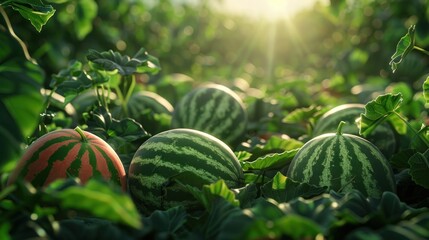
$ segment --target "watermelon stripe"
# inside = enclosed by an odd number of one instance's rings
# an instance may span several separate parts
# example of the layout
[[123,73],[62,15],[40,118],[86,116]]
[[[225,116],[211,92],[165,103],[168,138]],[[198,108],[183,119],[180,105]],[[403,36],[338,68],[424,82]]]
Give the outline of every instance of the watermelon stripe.
[[381,196],[383,191],[395,191],[396,186],[394,181],[393,172],[389,163],[381,152],[371,143],[364,139],[354,135],[346,134],[335,134],[331,133],[322,135],[307,142],[298,152],[292,161],[287,173],[290,178],[297,181],[304,182],[320,186],[326,186],[330,189],[343,192],[348,192],[354,189],[358,189],[368,196]]
[[[71,149],[66,151],[60,152],[67,155],[62,155],[57,158],[54,158],[54,153],[49,160],[49,166],[45,169],[50,170],[43,181],[43,185],[48,184],[57,179],[62,178],[66,178],[68,175],[67,169],[72,165],[77,164],[75,163],[79,161],[74,161],[74,159],[80,159],[84,151],[80,147],[76,142],[70,144],[68,149]],[[75,172],[71,175],[76,174]],[[78,175],[73,175],[76,176]]]
[[177,104],[173,113],[171,124],[172,128],[189,128],[199,130],[210,134],[231,145],[235,145],[245,133],[247,122],[247,114],[239,97],[231,90],[223,86],[214,85],[195,89],[183,97]]
[[[55,180],[70,177],[79,177],[83,183],[95,176],[103,176],[107,180],[113,180],[121,184],[122,188],[126,190],[126,184],[125,171],[119,158],[112,148],[104,141],[91,133],[83,131],[79,129],[60,129],[47,134],[39,138],[29,146],[9,178],[7,184],[12,184],[20,177],[30,182],[36,187],[40,187],[45,186]],[[80,133],[86,135],[86,141],[83,141]]]
[[[308,162],[307,164],[303,161],[295,161],[296,164],[304,165],[302,166],[296,166],[296,167],[306,169],[302,172],[303,176],[302,177],[307,180],[311,179],[314,175],[313,170],[315,165],[317,165],[317,160],[318,156],[322,154],[322,151],[325,145],[330,143],[326,140],[322,140],[319,144],[319,140],[315,141],[312,141],[309,146],[310,148],[314,145],[314,151],[302,152],[305,155],[300,155],[300,158],[304,159],[308,158]],[[297,175],[292,175],[291,177],[292,179],[297,177],[300,173],[298,172],[293,172]],[[314,176],[319,180],[320,180],[318,176]],[[308,154],[311,156],[307,157],[307,155]]]
[[[324,186],[329,186],[330,184],[329,179],[333,178],[331,169],[335,163],[333,162],[334,156],[335,158],[338,152],[338,138],[334,138],[333,141],[326,141],[326,145],[329,145],[326,152],[326,157],[322,158],[322,173],[320,177],[320,184]],[[336,177],[338,176],[334,176],[334,180]]]
[[[212,151],[215,148],[204,148],[208,152],[199,151],[190,147],[180,147],[182,146],[172,147],[168,139],[163,138],[156,142],[148,142],[141,153],[138,153],[139,155],[150,163],[156,159],[152,158],[148,158],[147,156],[152,156],[156,154],[160,151],[162,152],[164,158],[169,159],[176,159],[178,155],[185,156],[181,159],[188,157],[190,161],[196,162],[192,164],[199,167],[199,169],[191,170],[193,169],[185,169],[188,167],[188,163],[184,162],[173,162],[175,163],[167,162],[157,162],[156,164],[162,166],[165,164],[172,168],[177,167],[177,170],[183,169],[185,170],[194,171],[198,174],[204,174],[204,169],[210,169],[210,172],[225,179],[225,181],[229,181],[232,179],[238,181],[238,179],[235,179],[237,175],[233,172],[230,171],[234,169],[231,165],[228,160],[216,159],[217,153]],[[182,141],[189,141],[191,140],[185,139]]]
[[[200,176],[202,180],[206,181],[208,183],[218,180],[216,176],[202,168],[198,169],[192,166],[185,164],[174,164],[170,162],[165,161],[161,161],[157,163],[153,163],[150,161],[156,159],[152,159],[146,158],[140,161],[137,159],[136,163],[138,163],[141,165],[142,171],[141,173],[145,175],[152,174],[153,170],[156,170],[156,172],[162,172],[162,176],[164,177],[163,182],[167,181],[171,177],[173,177],[179,173],[177,172],[191,172]],[[175,155],[173,154],[171,155],[163,155],[166,157],[170,157]],[[148,180],[147,184],[151,184],[152,179]],[[157,178],[157,182],[152,183],[159,183]],[[145,171],[147,168],[148,172]]]
[[21,166],[19,164],[16,168],[21,169],[23,175],[33,179],[33,176],[48,166],[48,161],[44,161],[43,159],[39,159],[39,156],[51,152],[56,152],[59,148],[64,146],[65,144],[69,144],[73,139],[66,137],[61,137],[63,138],[49,140],[46,142],[36,142],[29,147],[26,151],[34,152],[33,154],[24,156],[25,157],[30,157],[23,159],[20,163],[26,164]]
[[[70,141],[69,142],[69,143],[65,145],[61,145],[57,146],[53,149],[57,150],[51,155],[50,156],[47,154],[42,152],[43,156],[48,156],[50,157],[48,159],[40,158],[37,154],[36,158],[41,160],[37,161],[36,161],[29,165],[27,169],[29,170],[28,174],[23,176],[31,182],[43,185],[49,177],[50,171],[55,161],[63,161],[70,148],[71,149],[78,143]],[[38,172],[34,172],[37,167],[35,167],[39,164],[43,164],[44,168],[42,169]],[[49,146],[45,151],[49,151]],[[34,173],[31,176],[30,173]]]
[[[227,101],[226,97],[220,96],[220,92],[215,92],[211,91],[210,97],[207,92],[210,90],[206,90],[205,92],[201,90],[201,94],[206,94],[202,96],[206,99],[212,99],[211,101],[207,101],[203,102],[204,101],[195,102],[197,103],[205,109],[200,109],[199,115],[191,125],[195,129],[205,129],[209,132],[211,132],[214,130],[209,127],[215,127],[208,123],[217,119],[213,119],[213,115],[219,116],[223,119],[226,118],[225,113],[221,112],[224,110],[225,104],[221,103]],[[189,107],[189,111],[193,110]],[[228,107],[228,105],[225,106]],[[198,111],[193,111],[196,112]],[[217,127],[219,126],[214,126]]]
[[[154,210],[159,209],[164,209],[179,205],[191,208],[199,203],[196,200],[182,185],[175,182],[175,177],[179,178],[182,184],[195,187],[200,188],[205,184],[210,184],[222,178],[228,186],[233,187],[239,186],[244,178],[242,169],[236,157],[229,147],[221,141],[210,135],[200,131],[189,129],[173,129],[158,134],[145,141],[136,152],[130,164],[128,182],[130,193],[137,205],[144,212],[149,213]],[[189,172],[190,177],[186,176]]]

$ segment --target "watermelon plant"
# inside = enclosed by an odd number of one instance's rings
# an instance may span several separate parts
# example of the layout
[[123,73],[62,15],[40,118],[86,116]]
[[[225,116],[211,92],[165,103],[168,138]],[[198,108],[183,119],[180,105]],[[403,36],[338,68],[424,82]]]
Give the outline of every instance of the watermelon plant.
[[185,190],[183,185],[188,185],[200,188],[204,185],[212,183],[222,179],[228,187],[237,188],[243,184],[244,180],[243,171],[236,157],[232,151],[225,143],[213,136],[198,130],[182,128],[178,128],[156,134],[144,142],[135,153],[130,165],[128,180],[129,190],[138,207],[144,212],[149,213],[158,209],[165,210],[169,208],[181,205],[191,209],[195,208],[197,201]]
[[15,183],[17,179],[22,178],[30,182],[33,186],[38,187],[46,186],[56,180],[72,177],[79,178],[83,184],[93,178],[98,178],[114,182],[122,187],[125,192],[126,188],[126,179],[124,167],[120,159],[114,150],[103,140],[97,136],[89,132],[83,131],[78,127],[74,129],[62,129],[50,132],[37,139],[28,147],[14,170],[11,174],[8,180],[8,185]]
[[[330,7],[321,4],[291,21],[240,20],[209,10],[207,1],[199,5],[181,5],[168,0],[154,2],[152,8],[141,1],[112,1],[28,0],[8,0],[0,3],[0,13],[5,21],[0,23],[0,228],[0,239],[428,239],[429,153],[428,115],[427,111],[429,80],[419,77],[428,44],[426,10],[420,0],[392,2],[381,1],[330,1]],[[389,60],[379,60],[393,52],[391,39],[399,38],[398,25],[420,23],[410,26],[407,34],[400,39],[390,64],[393,74],[384,69]],[[383,128],[391,125],[396,142],[395,148],[387,148],[388,161],[381,153],[382,144],[392,145],[392,132]],[[27,19],[39,33],[43,29],[49,31],[38,35],[25,28]],[[149,54],[141,45],[148,46],[163,62],[162,72],[157,58]],[[328,106],[346,106],[341,110],[326,113]],[[46,24],[58,9],[54,25]],[[350,34],[350,41],[343,41],[343,30]],[[206,86],[202,82],[215,80],[219,84]],[[394,16],[410,16],[409,9],[413,9],[412,17],[405,19]],[[167,98],[171,105],[153,99]],[[263,40],[267,29],[269,42]],[[135,52],[131,57],[124,51]],[[242,24],[254,30],[249,32]]]
[[201,86],[188,93],[175,105],[175,109],[173,113],[171,125],[172,128],[190,128],[206,132],[218,138],[232,147],[235,147],[244,137],[247,125],[247,113],[239,96],[230,89],[225,86],[217,84],[210,84]]

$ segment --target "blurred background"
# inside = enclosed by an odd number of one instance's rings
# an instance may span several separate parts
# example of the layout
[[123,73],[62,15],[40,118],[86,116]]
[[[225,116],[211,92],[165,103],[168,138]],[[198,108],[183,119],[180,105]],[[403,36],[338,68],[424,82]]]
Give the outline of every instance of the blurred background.
[[[338,101],[367,101],[373,92],[382,91],[393,83],[405,83],[409,90],[420,90],[423,78],[428,70],[428,58],[415,50],[409,55],[393,75],[390,69],[389,62],[399,40],[406,33],[409,25],[417,24],[416,44],[424,48],[429,46],[429,6],[426,0],[305,0],[300,1],[286,0],[218,0],[214,1],[200,0],[111,0],[107,1],[93,0],[72,0],[62,4],[54,4],[55,14],[39,34],[25,19],[17,15],[12,16],[16,32],[27,44],[32,55],[45,70],[47,78],[65,67],[73,59],[84,61],[89,49],[100,51],[114,50],[130,56],[143,46],[150,54],[159,58],[162,69],[160,73],[151,77],[153,81],[178,73],[197,81],[216,81],[244,88],[256,88],[267,94],[274,85],[276,91],[286,89],[295,100],[285,104],[308,106],[314,102],[323,104],[333,97]],[[299,98],[302,91],[312,98]]]

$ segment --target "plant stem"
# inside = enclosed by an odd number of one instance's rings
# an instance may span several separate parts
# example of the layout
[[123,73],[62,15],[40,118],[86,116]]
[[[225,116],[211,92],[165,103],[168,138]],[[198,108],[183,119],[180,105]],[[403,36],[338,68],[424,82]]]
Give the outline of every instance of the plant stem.
[[426,50],[417,46],[414,46],[413,49],[420,51],[424,53],[429,56],[429,51]]
[[3,7],[1,5],[0,7],[0,13],[3,17],[7,26],[8,30],[11,35],[20,45],[27,60],[33,63],[34,64],[36,64],[36,61],[31,57],[27,48],[24,42],[18,37],[14,31],[10,21]]
[[73,129],[77,132],[78,132],[78,133],[81,137],[82,142],[88,142],[88,140],[82,129],[78,128],[80,127],[78,125],[77,127]]
[[342,130],[343,126],[347,123],[345,121],[341,121],[338,126],[337,129],[336,135],[342,135]]
[[120,87],[119,91],[121,94],[120,98],[122,107],[122,113],[123,111],[125,117],[128,117],[128,110],[127,105],[128,107],[128,102],[134,90],[135,86],[135,80],[134,75],[128,75],[126,76],[122,76]]

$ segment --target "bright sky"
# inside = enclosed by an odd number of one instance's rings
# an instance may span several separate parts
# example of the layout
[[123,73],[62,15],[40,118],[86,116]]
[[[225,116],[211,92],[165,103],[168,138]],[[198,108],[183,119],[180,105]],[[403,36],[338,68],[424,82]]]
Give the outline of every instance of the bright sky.
[[221,6],[223,6],[225,10],[231,11],[236,13],[249,15],[257,18],[261,18],[276,19],[286,17],[290,17],[298,11],[312,6],[318,0],[253,0],[223,0]]

